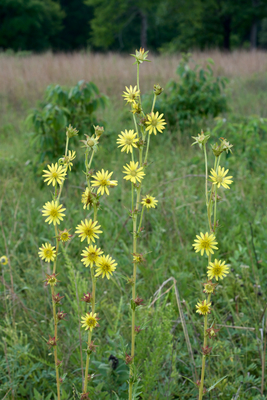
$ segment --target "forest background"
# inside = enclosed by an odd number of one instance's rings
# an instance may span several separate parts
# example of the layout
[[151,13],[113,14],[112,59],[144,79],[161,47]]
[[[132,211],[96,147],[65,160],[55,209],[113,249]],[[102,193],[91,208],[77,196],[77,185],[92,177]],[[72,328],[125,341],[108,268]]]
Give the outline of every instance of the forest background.
[[27,51],[43,51],[49,49],[70,51],[83,49],[100,50],[112,50],[128,52],[137,46],[147,48],[151,51],[186,51],[193,48],[203,49],[216,47],[226,50],[238,48],[255,48],[259,46],[265,48],[267,44],[267,4],[265,0],[192,0],[188,1],[178,0],[79,0],[1,0],[0,7],[0,48]]

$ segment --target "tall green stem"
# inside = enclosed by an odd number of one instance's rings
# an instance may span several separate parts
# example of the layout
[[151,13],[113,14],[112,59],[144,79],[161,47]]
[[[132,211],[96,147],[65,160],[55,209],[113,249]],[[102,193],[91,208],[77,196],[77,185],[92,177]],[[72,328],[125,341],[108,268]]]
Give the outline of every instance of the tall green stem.
[[[83,391],[85,394],[87,391],[88,379],[88,375],[90,358],[90,354],[89,347],[91,343],[92,339],[92,332],[90,329],[88,333],[87,349],[87,353],[85,371],[85,377]],[[94,275],[94,270],[95,269],[91,268],[92,292],[92,312],[94,315],[95,311],[95,306],[96,288],[96,279]],[[97,215],[97,208],[98,207],[94,206],[94,221],[96,221]]]
[[[203,354],[202,358],[202,362],[201,379],[199,391],[199,399],[197,400],[202,400],[203,394],[204,381],[205,371],[205,366],[206,356],[207,355]],[[204,335],[203,348],[205,349],[207,345],[207,333],[208,319],[208,315],[207,313],[204,317]],[[209,303],[211,295],[209,293],[207,303]],[[209,256],[209,263],[210,261],[210,254]]]
[[154,96],[152,106],[151,113],[154,112],[155,102],[156,104],[156,99],[157,97],[155,93],[154,92]]
[[[59,373],[58,368],[59,368],[58,364],[57,351],[57,343],[54,347],[54,353],[55,369],[56,373],[57,389],[57,400],[60,400],[60,386]],[[58,339],[57,330],[57,323],[56,306],[54,300],[53,302],[54,290],[54,286],[51,286],[51,292],[53,308],[54,329],[54,335],[56,344],[57,342],[57,337]]]
[[[132,361],[130,367],[129,391],[129,400],[132,400],[133,380],[133,366],[134,362],[135,344],[135,309],[132,308],[132,316],[131,339],[131,353]],[[136,208],[134,213],[133,216],[133,253],[136,254],[137,250],[137,215],[140,201],[141,185],[140,185],[137,190]],[[133,274],[132,295],[132,299],[133,301],[136,297],[136,274],[137,264],[135,261],[133,264]]]
[[148,134],[148,138],[147,143],[146,151],[144,163],[148,162],[147,161],[149,148],[150,140],[150,136],[152,135]]
[[[65,180],[64,179],[60,187],[60,191],[58,195],[57,199],[59,202],[62,192],[62,191],[64,184]],[[69,138],[67,135],[65,150],[65,157],[67,156],[68,150]],[[67,168],[66,166],[66,174],[67,172],[68,166]]]

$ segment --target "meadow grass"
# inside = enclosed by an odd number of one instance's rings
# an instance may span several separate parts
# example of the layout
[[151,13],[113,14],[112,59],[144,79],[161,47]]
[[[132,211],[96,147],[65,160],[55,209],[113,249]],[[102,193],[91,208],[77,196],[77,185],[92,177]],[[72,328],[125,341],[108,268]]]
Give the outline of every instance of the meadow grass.
[[[1,321],[0,396],[10,399],[44,398],[56,390],[52,357],[43,338],[47,338],[52,324],[48,289],[43,288],[47,266],[38,259],[39,241],[47,241],[50,236],[49,226],[45,225],[41,213],[42,204],[50,199],[48,191],[42,190],[41,179],[34,175],[31,164],[33,153],[29,146],[29,135],[23,123],[27,108],[41,98],[44,89],[49,83],[74,84],[80,79],[93,80],[112,99],[102,115],[107,124],[106,134],[96,156],[103,168],[112,170],[120,185],[113,189],[108,202],[104,200],[99,220],[104,232],[100,239],[100,246],[104,245],[107,253],[111,252],[118,263],[117,271],[109,285],[104,281],[98,289],[98,311],[102,320],[98,333],[98,351],[93,357],[91,373],[96,371],[92,400],[116,399],[114,391],[123,399],[127,398],[127,384],[128,370],[123,361],[125,347],[130,340],[129,317],[130,313],[129,302],[131,287],[126,287],[127,276],[131,275],[132,265],[129,261],[131,251],[131,222],[127,214],[131,191],[122,176],[121,166],[128,158],[115,146],[117,135],[131,123],[120,95],[125,86],[135,82],[131,59],[111,54],[106,56],[85,54],[61,55],[44,54],[21,58],[0,56],[0,91],[3,102],[1,113],[0,140],[1,194],[0,198],[1,232],[0,251],[10,257],[12,270],[6,267],[1,276]],[[184,376],[193,380],[192,363],[189,356],[173,287],[160,298],[153,296],[165,281],[174,276],[181,297],[184,316],[195,360],[197,374],[200,375],[202,322],[195,313],[196,293],[201,293],[206,271],[206,264],[191,248],[197,229],[206,229],[206,215],[204,195],[204,169],[201,151],[191,147],[191,137],[199,132],[189,132],[186,136],[175,130],[166,129],[151,146],[149,178],[146,183],[147,191],[159,200],[158,207],[149,217],[143,217],[145,230],[139,251],[146,254],[146,264],[138,268],[138,294],[145,299],[145,307],[137,311],[143,329],[137,342],[136,362],[142,368],[143,400],[197,398],[197,390]],[[218,357],[210,357],[207,363],[207,388],[224,376],[229,375],[206,397],[212,399],[266,399],[266,383],[263,397],[260,393],[266,341],[265,313],[267,277],[266,268],[266,147],[246,149],[237,138],[226,137],[234,144],[233,155],[226,158],[225,165],[235,177],[230,194],[223,195],[218,218],[222,220],[222,232],[218,231],[217,238],[220,244],[220,253],[232,266],[226,285],[218,289],[213,317],[218,325],[224,325],[214,346]],[[85,306],[75,300],[88,291],[87,272],[80,262],[81,244],[74,239],[66,246],[74,268],[60,257],[58,268],[65,297],[62,309],[68,313],[68,320],[60,325],[60,336],[65,337],[58,358],[63,360],[63,370],[66,375],[63,385],[63,399],[79,398],[73,394],[73,386],[80,387],[79,336],[77,326],[77,312],[85,313]],[[262,52],[213,53],[194,53],[194,60],[204,60],[208,55],[215,60],[215,69],[229,77],[232,112],[243,115],[255,113],[266,117],[266,97],[264,86],[266,54]],[[81,212],[80,196],[84,187],[84,179],[80,171],[75,171],[65,183],[63,199],[68,210],[66,221],[69,226],[76,226],[87,214],[86,210]],[[145,66],[141,76],[145,90],[152,89],[152,84],[159,83],[163,86],[174,75],[179,57],[151,57],[153,62]],[[108,361],[110,354],[119,358],[119,373],[111,368]],[[171,287],[171,282],[162,287],[161,294]]]

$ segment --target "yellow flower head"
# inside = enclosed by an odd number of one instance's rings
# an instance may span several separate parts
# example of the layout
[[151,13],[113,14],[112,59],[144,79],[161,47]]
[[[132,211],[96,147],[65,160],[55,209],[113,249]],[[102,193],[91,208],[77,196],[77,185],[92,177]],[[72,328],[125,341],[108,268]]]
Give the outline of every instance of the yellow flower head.
[[208,234],[208,232],[205,233],[205,236],[201,231],[200,236],[196,235],[197,239],[193,240],[197,243],[194,243],[192,246],[196,249],[193,249],[197,252],[201,251],[201,255],[203,255],[205,251],[208,256],[210,254],[208,253],[214,254],[213,248],[214,249],[219,249],[214,245],[219,244],[215,241],[216,239],[214,235],[215,234]]
[[218,188],[222,185],[224,188],[229,189],[231,188],[227,185],[230,185],[233,181],[231,180],[232,176],[226,176],[229,170],[228,168],[225,172],[225,167],[221,168],[221,166],[219,166],[218,169],[218,175],[213,168],[211,171],[212,177],[210,174],[210,178],[211,178],[213,182],[212,183],[216,185],[217,185]]
[[7,265],[8,261],[8,260],[7,256],[3,255],[5,256],[1,256],[0,259],[0,263],[3,265]]
[[138,168],[138,162],[130,161],[130,165],[128,164],[126,164],[126,166],[122,167],[126,170],[122,172],[125,174],[126,174],[124,178],[124,179],[129,180],[133,183],[140,182],[142,182],[141,181],[145,175],[143,171],[143,167]]
[[72,236],[69,232],[70,230],[65,229],[62,231],[59,230],[59,235],[57,237],[59,241],[65,242],[69,241]]
[[97,314],[92,312],[88,313],[85,313],[87,314],[83,317],[81,317],[81,319],[82,327],[85,328],[86,331],[90,329],[91,333],[93,329],[97,326],[99,326],[97,320],[98,322]]
[[165,126],[164,126],[166,123],[164,119],[162,118],[163,114],[159,115],[159,112],[154,113],[153,111],[152,113],[147,115],[148,121],[144,123],[147,125],[146,130],[150,134],[154,133],[156,136],[158,130],[161,134],[163,129],[165,129]]
[[97,194],[100,193],[101,193],[102,196],[105,192],[108,196],[109,195],[109,191],[108,186],[115,186],[117,185],[117,181],[111,181],[110,179],[113,173],[114,172],[109,173],[108,171],[104,171],[104,169],[102,169],[101,173],[100,171],[96,172],[96,175],[93,175],[92,178],[96,180],[92,181],[92,186],[94,187],[98,187]]
[[81,224],[78,225],[75,233],[79,233],[79,237],[81,237],[81,241],[82,241],[86,238],[89,245],[90,241],[95,242],[95,238],[99,239],[98,233],[102,233],[102,231],[98,229],[102,227],[101,226],[96,224],[98,224],[98,221],[94,221],[91,219],[89,220],[85,219],[85,222],[81,221]]
[[50,274],[46,274],[47,278],[43,281],[46,282],[45,286],[49,286],[48,285],[52,286],[52,287],[56,285],[59,280],[58,281],[57,277],[59,274],[52,273],[54,274],[48,275]]
[[89,209],[90,205],[91,207],[93,206],[96,199],[96,194],[91,192],[89,188],[87,187],[83,193],[81,197],[81,201],[83,205],[84,203],[83,209]]
[[56,251],[53,249],[55,249],[54,245],[52,248],[51,244],[47,243],[44,244],[43,243],[41,248],[38,249],[40,250],[38,254],[41,259],[45,260],[45,262],[49,262],[51,261],[53,262],[56,256]]
[[146,261],[142,254],[137,253],[133,253],[133,262],[136,263],[144,263]]
[[208,282],[203,283],[204,288],[203,292],[207,294],[214,294],[215,290],[215,288],[217,285],[218,284],[214,284],[211,280],[206,281]]
[[215,261],[209,263],[208,270],[207,274],[209,279],[212,279],[214,276],[217,282],[218,280],[218,278],[223,279],[229,272],[229,268],[226,264],[225,266],[225,261],[218,261],[216,258]]
[[117,264],[109,255],[105,256],[101,256],[99,257],[95,275],[96,277],[101,275],[102,273],[102,278],[107,277],[107,279],[110,279],[110,275],[115,271]]
[[89,245],[86,249],[82,251],[82,255],[83,259],[81,260],[83,264],[84,262],[85,267],[87,267],[90,265],[91,269],[95,263],[97,266],[100,258],[100,255],[103,254],[103,251],[95,245]]
[[50,201],[52,202],[47,202],[43,207],[42,214],[43,212],[43,216],[48,217],[45,221],[46,222],[50,223],[49,224],[53,222],[54,225],[59,224],[60,224],[60,220],[63,220],[63,216],[65,216],[66,215],[62,212],[66,210],[62,205],[59,205],[58,201]]
[[124,93],[122,96],[127,103],[131,103],[136,101],[139,98],[140,94],[140,90],[137,90],[137,86],[136,86],[133,88],[130,84],[130,88],[126,87],[125,86],[126,92],[122,92]]
[[138,142],[138,138],[136,138],[137,134],[138,133],[134,133],[134,130],[128,130],[130,131],[125,130],[125,132],[121,131],[121,135],[118,136],[117,143],[119,146],[117,147],[122,147],[121,151],[123,152],[127,151],[127,155],[130,150],[131,154],[132,152],[133,147],[137,148],[136,142]]
[[155,199],[155,197],[148,195],[146,195],[141,202],[141,204],[147,208],[147,209],[154,208],[157,206],[158,200]]
[[205,298],[205,300],[201,302],[199,302],[197,303],[196,308],[197,308],[196,313],[199,313],[201,315],[205,315],[210,313],[211,311],[211,302],[207,303]]
[[69,149],[67,156],[63,156],[60,160],[64,164],[65,168],[65,172],[66,171],[69,169],[71,172],[71,168],[73,165],[72,161],[74,160],[76,156],[76,152],[74,151],[70,151]]
[[44,174],[43,177],[45,178],[44,181],[45,183],[46,181],[48,186],[49,185],[52,183],[53,186],[55,186],[57,182],[60,186],[62,184],[65,178],[66,174],[66,170],[65,166],[58,165],[56,162],[55,166],[53,163],[50,167],[50,165],[47,166],[49,170],[50,171],[44,170],[43,169]]

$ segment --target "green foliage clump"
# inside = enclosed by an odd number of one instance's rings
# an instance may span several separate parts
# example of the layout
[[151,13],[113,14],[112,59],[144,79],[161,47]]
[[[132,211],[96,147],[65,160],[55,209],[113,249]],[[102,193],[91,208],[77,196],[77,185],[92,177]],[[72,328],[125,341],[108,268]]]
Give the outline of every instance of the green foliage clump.
[[0,18],[1,22],[0,29],[0,48],[7,49],[12,49],[16,51],[23,50],[30,50],[41,51],[51,47],[52,41],[58,34],[62,28],[62,21],[64,17],[64,13],[61,8],[59,2],[50,0],[2,0],[0,6]]
[[164,112],[168,124],[172,127],[177,126],[183,131],[194,124],[203,123],[203,118],[211,117],[215,117],[222,113],[227,111],[228,107],[227,102],[227,97],[223,91],[227,82],[227,78],[223,77],[219,77],[215,78],[211,66],[214,62],[209,58],[206,69],[202,68],[197,64],[192,68],[188,65],[189,58],[186,54],[179,64],[177,70],[179,77],[179,81],[173,80],[169,82],[158,103],[158,108]]
[[27,117],[26,122],[31,124],[33,128],[31,143],[35,151],[35,155],[34,164],[41,163],[45,161],[53,161],[63,154],[66,134],[66,126],[71,125],[77,127],[81,136],[89,131],[96,122],[95,112],[100,108],[105,108],[107,101],[107,97],[99,92],[99,90],[93,82],[85,83],[83,80],[78,82],[75,86],[68,89],[65,89],[59,85],[49,85],[46,90],[45,94],[45,98],[39,109],[34,109]]

